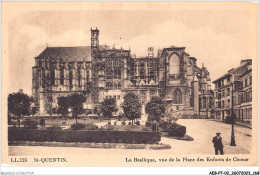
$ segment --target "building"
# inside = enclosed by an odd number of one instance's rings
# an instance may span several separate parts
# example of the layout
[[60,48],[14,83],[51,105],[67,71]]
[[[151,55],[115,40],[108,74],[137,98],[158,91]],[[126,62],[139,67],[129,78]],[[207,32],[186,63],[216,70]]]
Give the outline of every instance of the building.
[[220,120],[224,121],[227,116],[231,114],[233,109],[236,115],[237,119],[243,121],[247,119],[249,122],[252,117],[252,62],[251,58],[246,60],[241,60],[239,67],[231,69],[225,74],[219,78],[214,81],[213,82],[215,86],[214,92],[215,96],[215,117]]
[[105,45],[99,45],[99,29],[91,29],[91,46],[73,47],[47,47],[39,56],[35,57],[35,65],[33,68],[33,85],[32,92],[41,113],[53,108],[57,106],[57,98],[60,96],[66,96],[75,92],[84,94],[87,98],[84,108],[89,110],[93,110],[97,106],[107,97],[112,97],[116,99],[118,108],[123,101],[124,94],[131,91],[139,95],[142,106],[143,114],[145,105],[153,96],[159,96],[167,101],[167,110],[176,117],[195,115],[206,115],[214,105],[211,101],[213,94],[211,87],[210,75],[206,67],[199,68],[196,63],[196,58],[190,56],[185,51],[185,47],[177,47],[173,46],[159,51],[156,57],[154,54],[153,48],[149,46],[147,57],[138,58],[132,55],[130,50],[112,48]]
[[239,76],[239,78],[237,84],[235,84],[233,96],[234,107],[234,111],[236,115],[237,120],[244,122],[251,123],[252,121],[252,66],[250,63],[247,68],[246,72],[245,72]]

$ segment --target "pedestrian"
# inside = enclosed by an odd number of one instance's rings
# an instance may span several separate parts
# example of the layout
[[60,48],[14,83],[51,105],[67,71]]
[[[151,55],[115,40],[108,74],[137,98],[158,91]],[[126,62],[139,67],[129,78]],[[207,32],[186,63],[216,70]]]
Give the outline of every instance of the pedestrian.
[[215,138],[214,136],[212,142],[214,143],[215,153],[215,155],[218,155],[218,152],[220,152],[220,155],[224,155],[223,148],[224,148],[222,142],[222,137],[219,135],[222,134],[218,132],[218,134],[217,132]]

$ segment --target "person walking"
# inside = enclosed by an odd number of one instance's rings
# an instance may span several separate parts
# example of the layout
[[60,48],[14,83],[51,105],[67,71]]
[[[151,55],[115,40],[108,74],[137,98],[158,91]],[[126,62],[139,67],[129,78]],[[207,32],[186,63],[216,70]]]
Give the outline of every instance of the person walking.
[[220,155],[224,155],[223,148],[224,148],[222,142],[222,137],[219,135],[222,134],[218,132],[218,134],[217,132],[215,138],[214,136],[212,142],[214,143],[215,153],[215,155],[218,155],[218,152],[220,152]]

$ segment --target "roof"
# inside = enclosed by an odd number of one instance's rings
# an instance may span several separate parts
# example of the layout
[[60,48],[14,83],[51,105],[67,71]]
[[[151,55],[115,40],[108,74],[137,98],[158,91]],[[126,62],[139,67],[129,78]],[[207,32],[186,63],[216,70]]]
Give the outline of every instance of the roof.
[[248,67],[247,66],[252,64],[249,60],[247,63],[233,69],[230,69],[227,73],[215,80],[212,82],[214,83],[220,80],[232,75],[233,74],[242,74],[247,70],[244,70]]
[[67,62],[74,61],[91,61],[91,46],[79,46],[77,47],[48,47],[38,56],[34,58],[39,59],[45,59],[49,58],[54,59],[60,59],[63,61],[69,61]]
[[247,70],[245,73],[244,72],[241,76],[240,74],[240,78],[245,77],[243,76],[247,75],[252,72],[252,69]]

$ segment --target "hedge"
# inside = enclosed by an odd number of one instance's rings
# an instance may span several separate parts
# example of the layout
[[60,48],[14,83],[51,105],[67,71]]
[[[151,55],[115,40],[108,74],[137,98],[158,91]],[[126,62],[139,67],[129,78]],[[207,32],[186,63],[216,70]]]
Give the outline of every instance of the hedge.
[[43,130],[20,129],[9,129],[8,134],[8,141],[31,141],[42,142],[46,141],[65,142],[84,142],[107,143],[128,143],[145,144],[149,144],[158,143],[161,139],[160,133],[158,132],[135,131],[88,131],[78,130],[74,131],[74,130],[65,131]]

